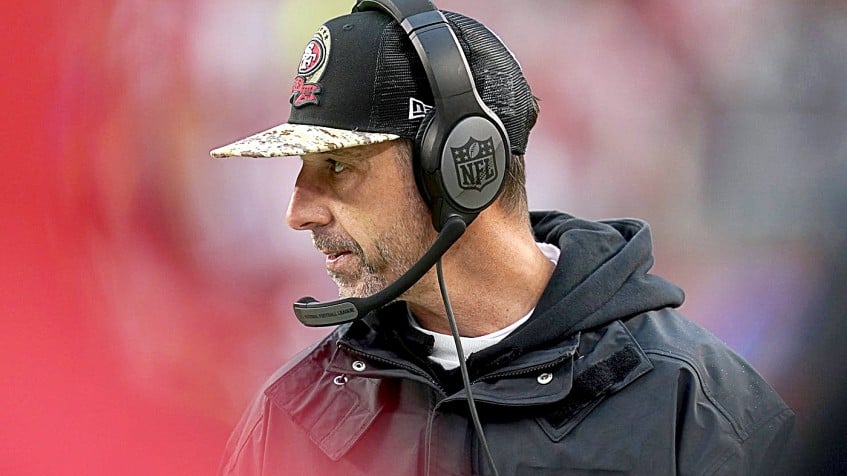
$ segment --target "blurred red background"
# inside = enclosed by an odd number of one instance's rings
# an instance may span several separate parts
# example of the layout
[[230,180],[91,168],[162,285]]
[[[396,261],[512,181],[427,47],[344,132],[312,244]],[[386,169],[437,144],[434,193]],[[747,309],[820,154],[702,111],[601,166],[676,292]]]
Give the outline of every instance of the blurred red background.
[[[291,316],[290,303],[301,295],[333,296],[334,290],[306,236],[284,229],[283,216],[298,160],[215,161],[207,157],[211,148],[286,120],[289,75],[306,40],[323,20],[349,11],[351,1],[303,1],[110,2],[82,0],[69,5],[43,1],[4,4],[2,38],[3,165],[0,300],[3,391],[0,395],[0,475],[213,474],[230,429],[262,381],[288,357],[327,331],[302,329]],[[844,262],[834,251],[845,234],[835,218],[844,207],[845,152],[847,17],[843,3],[740,0],[729,2],[531,2],[443,0],[439,5],[481,19],[501,36],[520,60],[543,109],[527,153],[531,208],[557,208],[588,217],[639,216],[652,223],[657,243],[657,271],[683,286],[689,295],[683,310],[752,361],[807,422],[822,413],[841,374],[804,374],[803,357],[815,351],[823,322],[810,305],[826,301],[828,271]]]

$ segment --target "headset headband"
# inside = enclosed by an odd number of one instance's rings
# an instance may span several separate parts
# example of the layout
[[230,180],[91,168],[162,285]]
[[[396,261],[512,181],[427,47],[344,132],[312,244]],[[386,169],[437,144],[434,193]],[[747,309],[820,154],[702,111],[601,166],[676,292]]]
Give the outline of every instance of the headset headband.
[[378,10],[389,14],[399,23],[410,39],[421,61],[431,89],[435,106],[433,116],[423,124],[415,147],[419,162],[416,166],[415,172],[422,195],[430,205],[434,225],[439,231],[451,216],[459,216],[468,224],[499,195],[508,166],[510,147],[505,129],[498,117],[484,104],[477,91],[471,70],[457,38],[443,14],[428,0],[361,0],[352,11]]

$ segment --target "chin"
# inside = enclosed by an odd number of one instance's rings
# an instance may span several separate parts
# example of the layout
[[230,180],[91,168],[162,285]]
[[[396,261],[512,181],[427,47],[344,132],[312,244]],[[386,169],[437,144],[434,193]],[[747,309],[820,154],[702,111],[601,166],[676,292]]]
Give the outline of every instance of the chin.
[[367,287],[359,285],[349,285],[336,283],[338,287],[338,296],[341,298],[360,298],[368,296],[374,293],[369,293]]
[[384,282],[368,281],[366,282],[359,282],[355,284],[343,284],[336,282],[338,289],[339,298],[361,298],[370,296],[384,289],[388,285]]
[[361,294],[350,290],[340,289],[339,288],[338,297],[341,299],[354,298],[356,298],[365,297]]

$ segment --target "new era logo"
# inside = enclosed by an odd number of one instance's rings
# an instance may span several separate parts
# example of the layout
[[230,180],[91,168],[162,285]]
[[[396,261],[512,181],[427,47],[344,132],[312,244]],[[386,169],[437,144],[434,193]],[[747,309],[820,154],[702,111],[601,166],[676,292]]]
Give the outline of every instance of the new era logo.
[[413,98],[409,98],[409,113],[408,118],[409,120],[420,119],[425,117],[428,111],[429,111],[434,107],[425,104],[425,103],[417,99]]

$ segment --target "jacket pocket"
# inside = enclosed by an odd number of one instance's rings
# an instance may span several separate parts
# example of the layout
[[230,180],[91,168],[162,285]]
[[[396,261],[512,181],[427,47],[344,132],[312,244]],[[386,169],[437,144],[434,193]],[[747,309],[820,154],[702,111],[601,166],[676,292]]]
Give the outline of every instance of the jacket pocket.
[[[383,407],[378,398],[379,379],[372,379],[360,377],[348,377],[324,372],[318,373],[313,369],[308,369],[310,362],[305,361],[299,365],[307,368],[296,368],[279,380],[266,392],[273,403],[286,411],[297,425],[304,429],[312,442],[320,448],[332,461],[339,461],[359,439],[373,422]],[[321,375],[317,380],[313,377],[317,375]]]
[[376,392],[379,383],[377,379],[355,378],[346,383],[330,400],[325,407],[325,410],[318,415],[309,431],[310,439],[321,448],[330,459],[337,461],[350,449],[367,429],[383,407],[377,403]]

